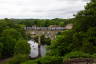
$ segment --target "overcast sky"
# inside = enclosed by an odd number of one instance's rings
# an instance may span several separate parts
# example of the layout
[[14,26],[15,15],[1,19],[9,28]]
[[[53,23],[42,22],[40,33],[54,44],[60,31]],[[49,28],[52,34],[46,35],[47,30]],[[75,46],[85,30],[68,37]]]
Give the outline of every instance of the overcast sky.
[[0,18],[35,18],[40,19],[41,17],[41,19],[60,18],[69,18],[73,17],[73,14],[75,14],[79,11],[84,9],[84,7],[88,1],[89,0],[0,0]]

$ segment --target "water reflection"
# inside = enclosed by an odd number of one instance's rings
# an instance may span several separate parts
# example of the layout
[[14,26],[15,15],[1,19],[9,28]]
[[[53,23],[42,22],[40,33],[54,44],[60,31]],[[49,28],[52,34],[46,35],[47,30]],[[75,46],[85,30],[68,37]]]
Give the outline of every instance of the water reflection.
[[46,54],[46,46],[48,45],[41,45],[40,50],[41,48],[41,56],[45,56]]

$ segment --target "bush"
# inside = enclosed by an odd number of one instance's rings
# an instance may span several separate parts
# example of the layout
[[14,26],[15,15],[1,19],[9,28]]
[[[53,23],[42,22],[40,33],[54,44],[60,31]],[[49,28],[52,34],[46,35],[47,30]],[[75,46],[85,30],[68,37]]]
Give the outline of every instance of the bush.
[[19,63],[24,62],[28,60],[28,56],[27,55],[23,55],[19,54],[21,55],[17,55],[12,58],[11,58],[7,61],[2,64],[21,64]]
[[95,52],[92,56],[91,54],[92,58],[96,58],[96,54]]
[[0,41],[0,60],[2,56],[2,51],[3,45]]
[[78,58],[91,58],[91,55],[90,54],[79,51],[74,51],[76,52],[71,52],[65,55],[64,58],[65,59]]
[[24,63],[21,64],[64,64],[62,63],[63,61],[61,57],[49,56],[45,56],[47,57],[44,57],[37,59],[33,61],[31,60]]
[[15,55],[20,54],[29,54],[30,52],[30,45],[26,42],[28,41],[24,40],[20,39],[21,40],[18,40],[15,46],[14,51]]

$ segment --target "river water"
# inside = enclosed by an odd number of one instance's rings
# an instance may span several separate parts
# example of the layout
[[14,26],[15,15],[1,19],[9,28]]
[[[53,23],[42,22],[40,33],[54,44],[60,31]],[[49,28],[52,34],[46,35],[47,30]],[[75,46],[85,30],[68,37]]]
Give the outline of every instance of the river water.
[[[29,40],[28,43],[29,43],[31,48],[29,56],[32,58],[38,57],[38,43],[34,42],[33,40]],[[40,48],[41,52],[41,56],[45,56],[46,54],[46,46],[48,45],[41,45]]]

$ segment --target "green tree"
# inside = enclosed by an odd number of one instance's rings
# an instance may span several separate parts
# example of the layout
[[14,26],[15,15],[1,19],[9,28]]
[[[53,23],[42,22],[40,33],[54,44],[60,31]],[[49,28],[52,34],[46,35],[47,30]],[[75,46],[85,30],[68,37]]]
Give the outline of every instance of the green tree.
[[[13,56],[14,52],[14,47],[16,43],[17,40],[21,37],[20,33],[15,30],[16,29],[11,28],[3,30],[1,40],[3,43],[3,47],[2,56],[7,57]],[[18,36],[17,37],[17,35],[18,35]]]
[[79,12],[76,16],[76,23],[74,27],[77,28],[74,30],[79,31],[87,31],[89,29],[87,28],[94,27],[96,26],[96,18],[95,20],[96,16],[96,6],[95,8],[96,4],[96,1],[92,0],[91,1],[91,2],[87,4],[87,7],[86,5],[85,10]]
[[14,49],[15,55],[20,54],[29,54],[30,52],[30,47],[26,40],[19,39],[21,40],[18,40],[16,44]]
[[[63,56],[68,53],[72,51],[78,51],[85,52],[91,54],[92,54],[96,53],[95,48],[96,50],[96,1],[94,0],[92,0],[90,3],[89,2],[85,8],[85,10],[79,12],[75,17],[75,19],[73,19],[69,20],[72,21],[74,24],[74,27],[71,32],[70,30],[65,31],[53,41],[52,42],[50,46],[49,45],[50,52],[49,50],[49,55],[62,56]],[[73,21],[74,20],[74,22]]]
[[0,59],[2,56],[3,45],[0,41]]
[[[0,58],[4,58],[12,57],[14,54],[14,49],[16,44],[19,39],[25,39],[26,41],[26,36],[24,30],[24,25],[22,25],[18,24],[13,21],[9,19],[2,19],[4,20],[0,20]],[[25,46],[27,45],[26,43]],[[1,56],[2,56],[3,57],[1,57]]]
[[72,43],[72,39],[73,31],[69,30],[68,31],[64,31],[61,35],[58,35],[56,39],[52,41],[50,46],[49,47],[50,51],[49,49],[48,55],[57,56],[63,56],[72,50],[70,47]]

